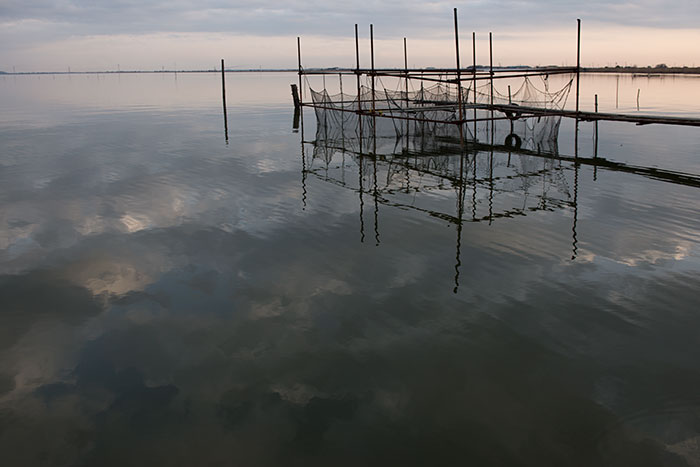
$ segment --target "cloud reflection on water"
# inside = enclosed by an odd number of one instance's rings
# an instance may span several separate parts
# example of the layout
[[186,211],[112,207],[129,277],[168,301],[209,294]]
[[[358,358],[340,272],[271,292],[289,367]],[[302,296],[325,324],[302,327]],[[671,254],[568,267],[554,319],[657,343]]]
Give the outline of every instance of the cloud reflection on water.
[[[218,115],[203,115],[196,121],[147,113],[107,118],[109,128],[85,121],[84,130],[55,127],[55,133],[72,134],[53,145],[47,135],[26,136],[26,153],[15,152],[2,177],[0,312],[0,447],[10,465],[148,465],[411,464],[496,463],[530,465],[684,465],[678,454],[700,431],[696,332],[700,319],[693,307],[700,282],[697,273],[697,220],[686,215],[693,208],[690,188],[600,169],[601,183],[592,183],[592,168],[579,169],[579,236],[582,261],[571,261],[571,210],[564,208],[464,226],[460,290],[452,294],[455,227],[438,218],[381,205],[381,244],[360,244],[357,194],[309,177],[307,210],[301,210],[299,137],[275,132],[289,116],[270,112],[269,134],[251,133],[246,114],[230,114],[235,142],[228,150],[221,136],[201,135],[201,127],[220,129]],[[443,192],[426,203],[454,210],[451,196]],[[519,186],[495,202],[519,201]],[[131,231],[124,218],[140,222]],[[34,179],[48,180],[37,188]]]

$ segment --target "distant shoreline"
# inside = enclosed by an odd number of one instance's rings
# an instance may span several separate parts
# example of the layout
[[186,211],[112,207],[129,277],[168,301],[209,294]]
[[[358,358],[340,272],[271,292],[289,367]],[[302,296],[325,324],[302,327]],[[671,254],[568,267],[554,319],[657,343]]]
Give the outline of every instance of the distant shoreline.
[[[700,67],[667,67],[663,66],[651,67],[617,67],[581,67],[581,73],[602,73],[635,74],[651,76],[679,74],[690,75],[700,75]],[[134,74],[166,74],[189,73],[220,73],[221,69],[205,69],[201,70],[131,70],[81,71],[46,71],[24,72],[6,72],[0,71],[0,75],[4,76],[21,75],[71,75]],[[273,73],[278,72],[295,73],[299,70],[295,68],[266,69],[225,69],[225,73]],[[535,69],[541,67],[523,66],[511,66],[507,67],[494,67],[494,69]],[[324,68],[306,68],[308,70],[333,72],[339,70],[338,66]],[[566,67],[551,66],[547,69],[570,68]],[[487,70],[485,66],[477,65],[477,69]],[[432,67],[425,67],[426,72]]]
[[682,67],[582,67],[580,71],[587,73],[604,73],[637,74],[651,75],[674,74],[700,74],[700,67],[687,67]]

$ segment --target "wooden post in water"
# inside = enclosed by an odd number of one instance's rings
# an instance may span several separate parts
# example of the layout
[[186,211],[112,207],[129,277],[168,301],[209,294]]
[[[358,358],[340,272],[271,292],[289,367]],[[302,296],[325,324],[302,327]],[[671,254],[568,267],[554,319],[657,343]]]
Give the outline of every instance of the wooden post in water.
[[576,79],[576,112],[579,113],[579,104],[580,82],[580,46],[581,38],[580,40],[581,34],[581,20],[577,18],[577,56]]
[[227,115],[226,101],[225,80],[225,69],[224,60],[222,57],[221,62],[221,67],[222,89],[222,99],[224,119],[225,134],[225,138],[228,143],[228,138]]
[[640,90],[638,87],[637,98],[637,109],[639,112],[640,108],[639,100],[640,96]]
[[300,107],[300,102],[297,85],[295,84],[291,84],[291,91],[293,99],[295,110],[298,110]]
[[291,91],[294,103],[293,130],[298,131],[301,105],[300,105],[298,93],[298,89],[296,84],[291,84]]

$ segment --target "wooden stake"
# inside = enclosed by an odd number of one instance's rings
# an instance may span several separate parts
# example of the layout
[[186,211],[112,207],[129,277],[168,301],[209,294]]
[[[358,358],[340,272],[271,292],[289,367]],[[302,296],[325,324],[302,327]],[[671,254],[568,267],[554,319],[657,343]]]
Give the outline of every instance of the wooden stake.
[[640,90],[638,87],[637,98],[637,109],[639,112],[640,108],[639,100],[640,96]]
[[291,91],[293,99],[295,110],[298,110],[300,106],[299,96],[298,93],[298,89],[296,84],[291,84]]
[[581,38],[580,40],[581,34],[581,20],[577,18],[577,55],[576,78],[576,112],[579,113],[579,103],[580,81],[580,50]]
[[225,71],[224,60],[222,57],[221,62],[221,67],[222,89],[222,99],[224,118],[225,134],[225,138],[227,142],[228,140],[227,114],[226,102],[225,81]]

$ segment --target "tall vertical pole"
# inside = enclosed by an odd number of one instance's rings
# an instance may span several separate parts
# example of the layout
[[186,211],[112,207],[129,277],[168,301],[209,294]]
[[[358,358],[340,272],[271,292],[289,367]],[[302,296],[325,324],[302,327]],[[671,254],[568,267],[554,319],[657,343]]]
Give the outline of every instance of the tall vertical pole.
[[474,93],[474,104],[475,104],[473,112],[474,116],[474,133],[473,137],[475,142],[477,141],[477,112],[476,108],[477,100],[476,72],[476,67],[477,63],[476,58],[476,45],[475,32],[472,33],[473,53],[473,76],[472,85]]
[[370,41],[371,63],[371,81],[372,103],[372,112],[375,113],[375,73],[374,56],[373,33],[373,24],[370,24]]
[[297,37],[298,60],[298,70],[299,90],[300,106],[303,105],[303,98],[302,75],[301,53],[300,42],[300,37]]
[[458,25],[458,21],[457,8],[454,8],[454,23],[456,55],[456,65],[457,69],[456,73],[458,97],[458,103],[459,110],[458,112],[459,118],[460,132],[462,128],[463,114],[462,103],[461,80],[460,61],[459,42]]
[[493,57],[492,38],[492,34],[493,33],[489,32],[489,46],[490,68],[490,103],[492,107],[493,105],[493,93],[494,95],[493,80],[494,76],[493,69]]
[[[355,24],[355,35],[356,67],[357,89],[358,113],[360,116],[362,112],[361,95],[360,67],[359,45],[358,26],[359,25]],[[360,130],[361,128],[361,117],[360,120]]]
[[357,90],[358,119],[358,125],[360,137],[360,154],[362,151],[362,102],[361,89],[360,66],[359,43],[358,26],[359,25],[355,24],[355,34],[356,68]]
[[[375,70],[374,57],[373,34],[373,24],[370,24],[370,41],[371,63],[371,82],[372,104],[372,125],[373,147],[373,152],[375,156],[375,165],[376,163],[376,110],[375,87]],[[376,197],[376,191],[375,193],[375,199]]]
[[[405,106],[407,110],[409,106],[409,76],[408,71],[407,50],[407,46],[406,37],[403,38],[404,58],[405,80]],[[405,152],[408,152],[409,139],[410,127],[411,122],[408,120],[406,120],[406,143]],[[408,169],[407,172],[408,175]]]
[[[594,158],[597,158],[598,148],[598,121],[596,118],[595,123],[595,129],[594,152]],[[595,94],[595,111],[597,114],[598,110],[598,96],[599,95]],[[597,165],[598,164],[594,165],[594,181],[598,180],[597,179]]]
[[221,67],[222,89],[222,99],[224,119],[225,134],[225,138],[228,143],[228,137],[227,114],[226,102],[225,81],[225,71],[224,60],[222,57],[221,62]]
[[404,57],[405,77],[405,81],[406,103],[406,107],[408,107],[408,101],[409,103],[408,96],[409,91],[408,74],[407,49],[406,36],[403,39]]
[[[575,132],[575,150],[574,154],[576,160],[578,156],[578,144],[579,122],[579,111],[580,77],[580,38],[581,20],[577,18],[577,55],[576,78],[576,109]],[[578,165],[576,165],[576,170],[578,169]]]
[[581,34],[581,20],[577,18],[577,56],[576,79],[576,111],[578,115],[579,109],[579,103],[580,81],[580,56]]

